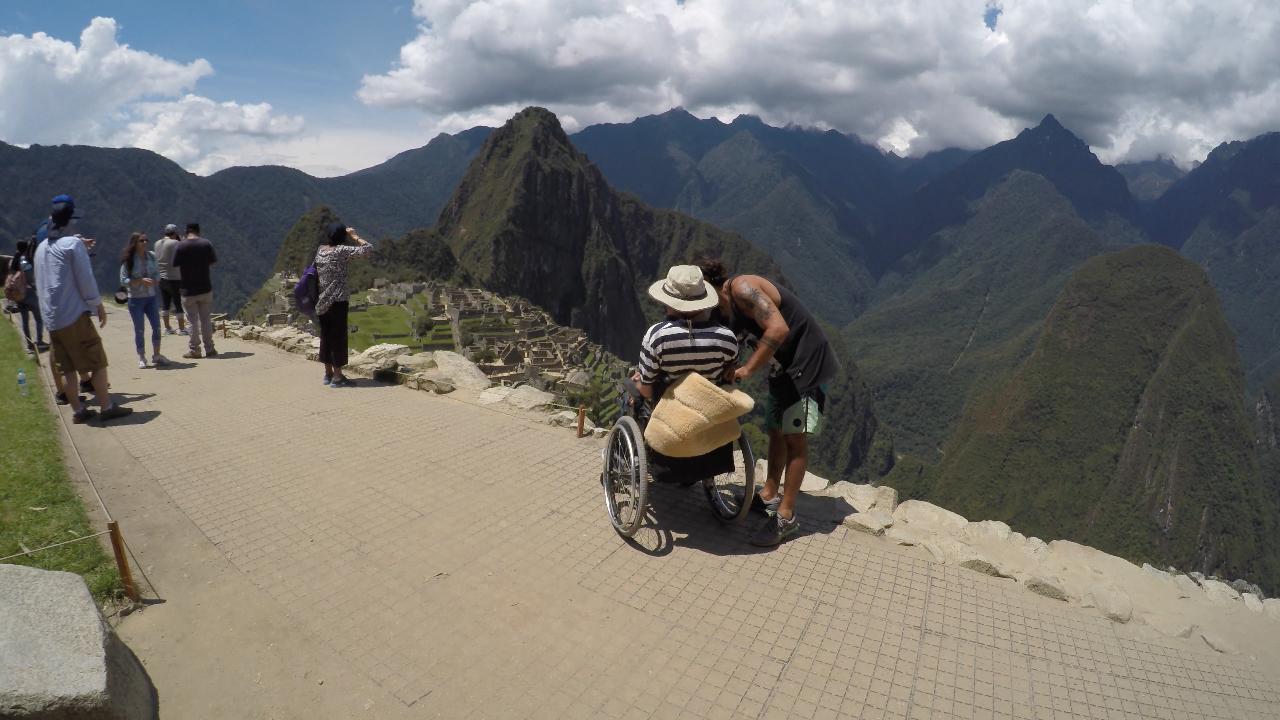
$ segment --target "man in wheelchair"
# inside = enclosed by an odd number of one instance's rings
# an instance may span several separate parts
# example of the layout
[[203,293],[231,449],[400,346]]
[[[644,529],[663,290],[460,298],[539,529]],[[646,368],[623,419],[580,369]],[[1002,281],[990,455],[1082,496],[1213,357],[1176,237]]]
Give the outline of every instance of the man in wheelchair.
[[[638,368],[627,385],[627,402],[632,403],[635,418],[643,431],[654,406],[669,384],[690,373],[697,373],[719,385],[731,381],[738,355],[738,341],[733,332],[712,317],[712,310],[720,304],[716,290],[704,280],[701,269],[692,265],[679,265],[671,268],[665,280],[654,282],[649,289],[649,295],[666,307],[666,318],[650,327],[642,340]],[[684,459],[668,458],[651,451],[650,470],[655,480],[691,484],[705,477],[721,473],[732,469],[733,459],[731,445],[704,457]]]

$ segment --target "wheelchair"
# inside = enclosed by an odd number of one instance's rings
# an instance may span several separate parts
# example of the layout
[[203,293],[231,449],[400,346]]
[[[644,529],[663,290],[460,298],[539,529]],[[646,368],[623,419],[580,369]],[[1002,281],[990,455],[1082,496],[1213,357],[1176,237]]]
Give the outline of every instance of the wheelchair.
[[[609,521],[620,535],[627,538],[633,537],[643,522],[648,506],[649,484],[656,479],[651,476],[650,459],[659,460],[664,469],[662,481],[687,486],[699,482],[716,519],[726,524],[741,523],[749,512],[755,489],[755,458],[746,434],[742,432],[733,443],[698,458],[679,459],[663,457],[645,446],[642,429],[647,423],[646,401],[632,382],[627,379],[620,388],[620,416],[606,436],[606,446],[602,451],[603,467],[601,479]],[[740,458],[734,457],[734,447],[740,452]]]

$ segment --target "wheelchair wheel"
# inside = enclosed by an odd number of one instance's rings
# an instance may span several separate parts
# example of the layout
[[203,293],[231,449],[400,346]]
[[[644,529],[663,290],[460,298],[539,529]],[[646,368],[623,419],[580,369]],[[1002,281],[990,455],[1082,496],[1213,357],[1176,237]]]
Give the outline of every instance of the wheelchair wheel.
[[733,523],[742,521],[748,515],[755,490],[755,458],[746,434],[742,433],[736,443],[742,455],[742,467],[731,473],[725,473],[702,480],[703,488],[713,511],[722,522]]
[[648,483],[646,454],[642,435],[638,425],[631,417],[622,416],[614,425],[607,437],[602,478],[606,507],[610,521],[618,533],[626,537],[632,537],[642,523],[647,506]]

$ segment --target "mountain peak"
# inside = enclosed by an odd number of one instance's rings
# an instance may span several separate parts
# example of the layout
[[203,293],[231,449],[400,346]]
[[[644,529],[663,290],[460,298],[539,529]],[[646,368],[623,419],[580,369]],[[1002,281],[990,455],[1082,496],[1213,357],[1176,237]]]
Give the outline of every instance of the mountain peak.
[[1050,130],[1056,129],[1059,130],[1065,130],[1065,128],[1052,113],[1045,115],[1037,127]]

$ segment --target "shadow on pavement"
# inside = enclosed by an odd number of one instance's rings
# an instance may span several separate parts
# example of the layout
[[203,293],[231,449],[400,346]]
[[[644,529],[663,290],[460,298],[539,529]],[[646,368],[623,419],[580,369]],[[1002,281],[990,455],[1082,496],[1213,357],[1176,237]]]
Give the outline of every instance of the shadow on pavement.
[[153,366],[153,369],[162,371],[169,370],[178,370],[189,369],[195,367],[195,363],[178,361],[176,360],[170,359],[166,365]]
[[103,422],[100,418],[94,418],[90,423],[103,427],[110,427],[146,424],[160,415],[160,411],[154,410],[148,410],[144,411],[136,411],[127,416]]
[[[675,484],[651,483],[649,494],[649,512],[642,527],[628,544],[646,554],[657,557],[668,555],[676,545],[720,556],[749,555],[771,552],[774,548],[752,546],[749,541],[752,534],[767,518],[764,514],[752,511],[740,523],[726,524],[716,518],[699,483],[685,488]],[[801,521],[801,531],[786,542],[810,535],[829,534],[839,528],[843,519],[855,511],[843,498],[802,495],[797,502],[797,513]]]
[[111,393],[117,404],[126,405],[139,401],[148,399],[155,397],[155,393]]
[[210,358],[205,358],[209,360],[232,359],[238,359],[255,356],[253,355],[256,353],[239,351],[220,351],[217,356]]

